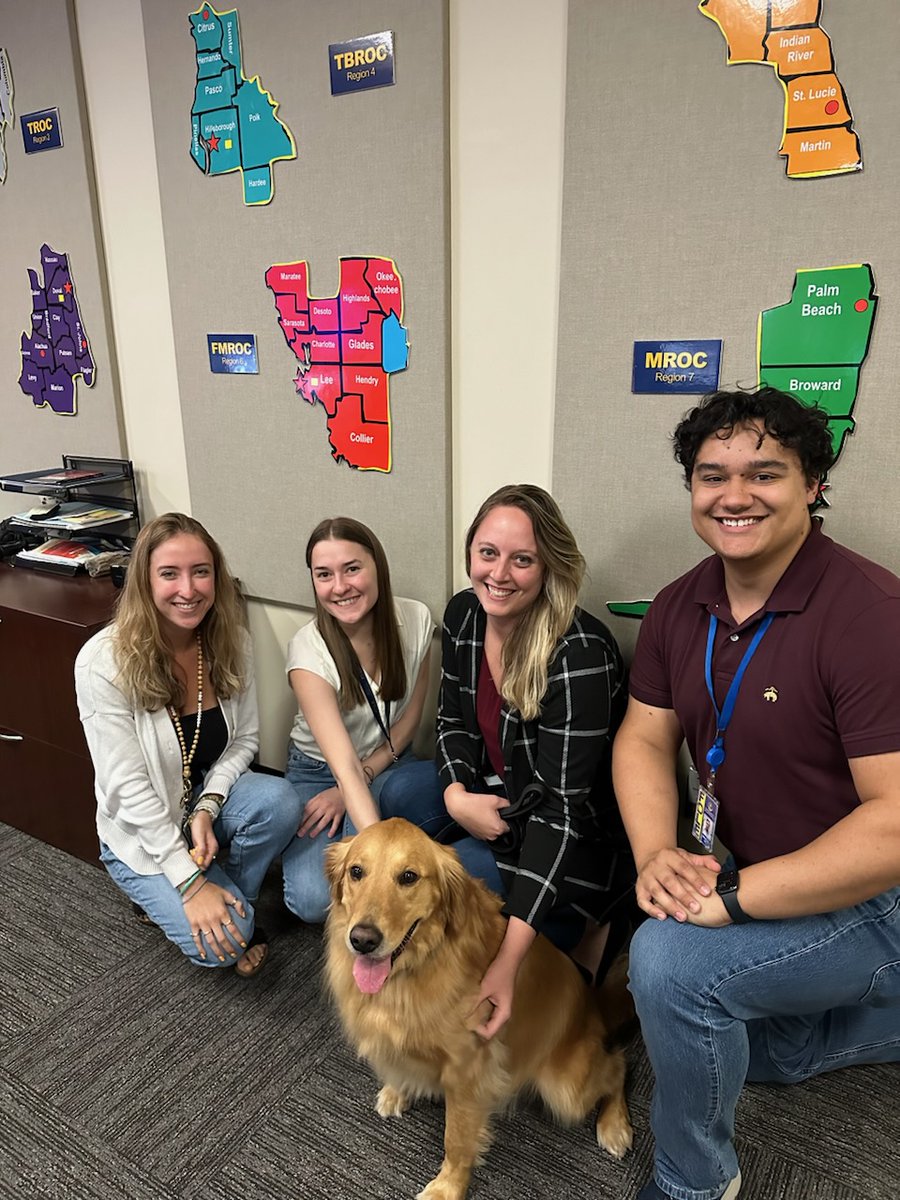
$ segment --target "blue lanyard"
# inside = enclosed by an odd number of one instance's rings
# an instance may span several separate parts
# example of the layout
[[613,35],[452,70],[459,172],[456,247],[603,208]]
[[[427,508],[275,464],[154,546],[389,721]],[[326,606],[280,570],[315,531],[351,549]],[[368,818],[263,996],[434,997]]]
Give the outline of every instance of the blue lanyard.
[[710,613],[709,631],[707,642],[705,664],[705,675],[707,688],[716,717],[716,736],[713,744],[706,754],[706,761],[714,773],[725,761],[724,736],[732,717],[742,680],[751,659],[772,622],[776,614],[770,611],[761,622],[742,659],[728,690],[721,713],[716,704],[712,675],[712,659],[718,618]]

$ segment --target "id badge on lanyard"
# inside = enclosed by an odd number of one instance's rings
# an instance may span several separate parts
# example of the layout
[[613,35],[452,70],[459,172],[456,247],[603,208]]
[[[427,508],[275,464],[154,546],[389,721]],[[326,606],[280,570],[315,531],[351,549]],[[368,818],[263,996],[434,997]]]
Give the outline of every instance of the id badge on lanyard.
[[725,760],[724,736],[732,718],[739,689],[748,665],[774,618],[775,613],[769,612],[762,620],[741,661],[728,690],[721,712],[716,704],[712,676],[712,659],[718,619],[714,614],[710,614],[705,663],[706,684],[716,717],[716,737],[705,756],[709,771],[706,784],[698,788],[692,831],[693,838],[709,853],[713,847],[720,804],[715,792],[716,772]]

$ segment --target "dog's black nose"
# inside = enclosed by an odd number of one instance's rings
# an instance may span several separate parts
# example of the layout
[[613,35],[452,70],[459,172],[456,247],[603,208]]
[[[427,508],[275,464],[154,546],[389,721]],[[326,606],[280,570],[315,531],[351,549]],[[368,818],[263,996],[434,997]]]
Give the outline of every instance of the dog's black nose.
[[380,930],[376,927],[362,924],[358,924],[351,929],[349,936],[350,944],[359,954],[371,954],[382,942],[383,936]]

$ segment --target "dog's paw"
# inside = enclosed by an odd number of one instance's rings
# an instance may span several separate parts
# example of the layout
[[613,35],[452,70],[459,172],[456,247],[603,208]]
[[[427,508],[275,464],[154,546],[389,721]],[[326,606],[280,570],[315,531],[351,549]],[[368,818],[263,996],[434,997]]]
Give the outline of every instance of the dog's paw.
[[433,1180],[421,1191],[416,1195],[416,1200],[465,1200],[467,1189],[460,1190],[458,1186],[449,1183],[438,1176]]
[[401,1117],[409,1106],[408,1098],[401,1092],[388,1085],[384,1085],[378,1095],[375,1106],[377,1114],[384,1119]]
[[633,1131],[627,1112],[623,1110],[624,1106],[611,1105],[597,1118],[596,1131],[598,1143],[616,1158],[621,1158],[633,1147]]

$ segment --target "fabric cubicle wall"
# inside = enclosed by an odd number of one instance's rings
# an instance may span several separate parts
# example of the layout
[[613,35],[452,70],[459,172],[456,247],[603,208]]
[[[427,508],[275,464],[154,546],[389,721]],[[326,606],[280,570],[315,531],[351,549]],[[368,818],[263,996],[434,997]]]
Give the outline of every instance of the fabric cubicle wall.
[[[118,382],[109,333],[105,269],[97,222],[90,148],[84,116],[80,65],[70,0],[46,0],[37,16],[34,7],[11,0],[0,0],[0,45],[6,50],[13,82],[15,119],[5,130],[7,174],[0,191],[0,258],[4,281],[0,295],[0,374],[5,382],[0,459],[0,473],[9,474],[61,464],[61,454],[121,457],[123,444],[118,414]],[[17,383],[22,366],[21,335],[31,328],[32,299],[28,271],[30,267],[42,280],[41,245],[67,255],[78,303],[96,367],[93,387],[77,381],[75,415],[58,415],[48,405],[37,408]],[[25,155],[19,117],[48,108],[58,108],[63,141],[61,148]],[[22,495],[0,492],[0,516],[23,509]]]
[[[706,550],[691,530],[686,493],[667,438],[693,398],[631,395],[632,342],[658,338],[723,338],[722,387],[756,383],[756,321],[760,310],[788,302],[796,269],[871,262],[880,303],[855,409],[857,425],[834,471],[826,532],[896,571],[900,568],[900,544],[896,538],[899,450],[894,352],[900,321],[900,160],[896,142],[900,117],[900,29],[894,0],[825,0],[822,18],[862,144],[864,171],[849,176],[789,180],[777,152],[783,124],[784,94],[770,67],[726,64],[726,43],[715,23],[699,14],[695,0],[646,0],[622,5],[570,0],[557,394],[553,473],[554,490],[577,533],[592,572],[585,604],[603,614],[606,600],[648,598],[702,557]],[[626,646],[634,640],[637,622],[609,619]]]
[[[240,173],[205,178],[189,155],[196,63],[186,4],[179,0],[144,0],[143,8],[180,389],[193,512],[216,532],[251,596],[306,605],[313,599],[302,556],[308,531],[324,516],[344,514],[369,523],[386,545],[396,592],[421,598],[439,615],[449,591],[449,407],[447,107],[447,15],[444,0],[308,3],[285,0],[245,0],[239,5],[244,75],[259,75],[297,145],[297,159],[274,163],[275,196],[267,206],[244,206]],[[393,471],[358,471],[332,461],[322,406],[310,407],[293,389],[296,362],[282,335],[264,273],[271,264],[308,260],[311,296],[335,295],[341,255],[393,257],[404,284],[404,319],[410,344],[409,368],[390,377]],[[388,29],[395,33],[396,85],[334,98],[330,93],[328,44]],[[256,333],[260,374],[227,376],[210,373],[206,334],[227,332]]]

